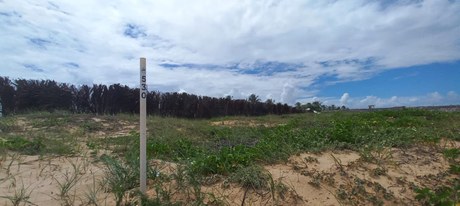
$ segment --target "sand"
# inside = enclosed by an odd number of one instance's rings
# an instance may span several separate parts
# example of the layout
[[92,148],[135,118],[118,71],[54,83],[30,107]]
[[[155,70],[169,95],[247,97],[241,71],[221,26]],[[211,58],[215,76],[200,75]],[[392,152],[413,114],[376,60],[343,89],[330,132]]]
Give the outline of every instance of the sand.
[[[229,183],[224,176],[217,175],[209,177],[209,182],[201,187],[201,191],[205,193],[205,202],[214,203],[218,200],[225,205],[241,205],[244,200],[244,205],[370,205],[374,203],[382,203],[386,205],[413,205],[418,203],[414,198],[414,187],[435,187],[445,183],[450,177],[448,173],[449,163],[442,155],[442,148],[459,148],[460,142],[443,140],[439,145],[427,144],[406,149],[386,148],[364,155],[355,151],[328,151],[320,153],[304,153],[292,156],[284,163],[263,166],[271,175],[275,183],[284,183],[277,190],[257,190],[244,188],[234,183]],[[87,205],[90,201],[88,194],[95,194],[99,205],[114,205],[114,196],[98,183],[104,178],[104,168],[102,164],[94,161],[91,157],[50,157],[28,156],[10,153],[1,159],[0,182],[0,196],[11,197],[23,188],[31,205],[60,205],[64,204],[77,205]],[[176,164],[159,160],[153,160],[150,164],[156,167],[162,174],[174,174],[179,169]],[[188,202],[196,196],[175,192],[178,183],[171,181],[163,186],[173,193],[172,199],[177,201]],[[61,185],[71,180],[75,175],[77,179],[75,184],[66,195],[61,196]],[[154,184],[150,181],[148,195],[155,196]],[[8,199],[0,197],[0,205],[13,205]]]

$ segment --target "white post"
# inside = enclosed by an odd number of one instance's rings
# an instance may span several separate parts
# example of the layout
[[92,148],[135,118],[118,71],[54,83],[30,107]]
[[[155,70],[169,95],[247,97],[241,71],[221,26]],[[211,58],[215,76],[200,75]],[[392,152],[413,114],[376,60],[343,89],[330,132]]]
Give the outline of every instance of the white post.
[[146,159],[146,101],[147,95],[146,72],[146,59],[144,58],[140,58],[140,190],[144,195],[146,191],[146,168],[147,164]]

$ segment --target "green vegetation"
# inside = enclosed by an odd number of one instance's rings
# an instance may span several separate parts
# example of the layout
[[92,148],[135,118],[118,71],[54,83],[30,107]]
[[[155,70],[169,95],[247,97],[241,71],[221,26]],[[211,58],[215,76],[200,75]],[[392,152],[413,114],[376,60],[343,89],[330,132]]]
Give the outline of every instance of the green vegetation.
[[132,161],[125,163],[121,162],[117,160],[107,156],[103,156],[102,159],[105,164],[108,168],[106,176],[106,182],[110,191],[115,195],[116,201],[116,206],[121,205],[126,192],[131,189],[135,188],[139,184],[138,180],[139,174],[139,169],[135,166],[139,165],[137,161]]
[[[379,166],[371,171],[371,176],[386,176],[387,170],[383,165],[391,155],[389,148],[408,148],[418,144],[432,144],[444,139],[460,140],[460,112],[451,113],[409,109],[395,111],[353,112],[349,111],[297,114],[292,115],[249,117],[228,117],[203,120],[193,120],[152,116],[148,117],[148,158],[165,160],[181,165],[174,174],[163,174],[154,167],[149,167],[149,178],[152,182],[156,196],[151,199],[144,197],[143,205],[173,205],[178,202],[171,199],[175,192],[182,191],[198,205],[206,199],[220,202],[219,198],[203,192],[199,189],[211,177],[222,177],[232,183],[236,183],[249,190],[287,188],[280,184],[275,184],[270,174],[258,165],[285,162],[290,156],[304,152],[319,152],[327,150],[353,150],[359,153],[364,161]],[[3,156],[11,151],[26,155],[75,155],[84,147],[107,167],[105,183],[108,191],[114,194],[118,206],[126,200],[126,195],[138,185],[138,164],[137,155],[139,151],[138,117],[133,115],[99,116],[84,114],[70,114],[63,112],[45,113],[41,112],[0,118],[0,152]],[[417,198],[421,203],[439,205],[458,201],[458,181],[452,180],[451,184],[432,189],[428,188],[417,189]],[[458,175],[460,150],[456,148],[443,150],[444,157],[451,163],[451,175]],[[327,174],[314,173],[310,184],[317,185],[333,181]],[[72,188],[75,177],[69,175],[65,182],[60,182],[63,198],[68,196],[67,188]],[[87,194],[88,202],[96,202],[95,194],[99,189],[94,186],[92,192]],[[164,184],[173,182],[178,185],[165,189]],[[361,181],[349,187],[360,189]],[[377,205],[381,204],[380,199],[374,199]],[[344,189],[337,194],[347,194]],[[107,155],[102,151],[110,151]]]
[[265,171],[262,167],[255,165],[251,165],[253,166],[244,167],[240,168],[233,173],[230,177],[230,181],[236,182],[241,185],[242,185],[243,188],[258,189],[267,189],[269,186],[272,179],[271,175]]
[[[175,119],[164,119],[149,127],[150,131],[148,151],[152,156],[174,161],[187,160],[192,162],[192,169],[203,174],[230,174],[240,167],[244,167],[256,162],[269,163],[284,161],[290,156],[297,153],[307,151],[321,151],[327,149],[350,149],[362,152],[366,152],[369,157],[377,161],[384,158],[383,147],[407,147],[418,142],[435,142],[443,138],[457,138],[460,114],[456,113],[446,113],[415,110],[404,110],[402,111],[386,111],[367,113],[325,113],[320,115],[308,114],[288,116],[289,118],[269,116],[264,118],[276,119],[276,124],[266,126],[254,124],[248,127],[251,118],[232,119],[237,122],[245,122],[245,126],[232,126],[203,124],[203,121],[195,122],[191,121],[185,122],[181,126],[183,133],[166,126]],[[165,134],[167,129],[170,134]],[[361,149],[366,147],[368,151]]]
[[420,201],[423,205],[433,205],[446,206],[450,206],[454,205],[459,202],[460,190],[460,184],[457,183],[457,184],[452,187],[442,186],[435,189],[434,191],[428,188],[418,189],[416,189],[417,195],[416,194],[416,199]]
[[4,153],[8,151],[12,151],[27,155],[71,155],[77,153],[79,149],[78,142],[83,133],[79,130],[72,131],[71,125],[77,123],[68,112],[59,112],[51,113],[37,112],[25,115],[20,115],[13,117],[0,118],[0,128],[4,127],[0,132],[0,152]]
[[449,171],[453,177],[444,185],[439,185],[433,188],[426,187],[422,188],[416,188],[416,199],[420,201],[424,205],[432,205],[449,206],[454,205],[460,203],[460,163],[459,159],[460,153],[460,148],[453,148],[449,149],[444,149],[443,153],[445,157],[450,163],[450,167]]

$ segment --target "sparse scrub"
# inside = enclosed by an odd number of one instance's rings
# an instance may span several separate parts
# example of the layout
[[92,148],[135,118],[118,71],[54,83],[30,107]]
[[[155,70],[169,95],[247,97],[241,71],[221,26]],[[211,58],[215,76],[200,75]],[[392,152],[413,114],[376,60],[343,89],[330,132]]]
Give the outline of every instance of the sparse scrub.
[[70,162],[71,166],[71,170],[67,170],[63,173],[62,174],[62,179],[54,177],[54,179],[57,183],[58,184],[59,192],[58,194],[60,199],[61,200],[63,205],[74,205],[75,199],[75,193],[73,194],[70,193],[71,191],[76,185],[81,178],[82,166],[81,164],[77,163]]
[[193,164],[191,167],[192,171],[205,175],[210,174],[223,174],[227,175],[233,172],[240,167],[249,165],[253,161],[254,155],[252,150],[244,146],[235,146],[237,147],[225,148],[221,149],[220,151],[214,154],[203,155],[193,159]]
[[23,183],[20,188],[16,188],[16,189],[13,195],[7,196],[2,195],[0,198],[3,198],[9,200],[12,204],[14,206],[27,205],[25,204],[35,205],[35,204],[29,201],[32,191],[29,187],[25,187]]
[[[84,145],[91,150],[108,154],[98,159],[98,152],[90,156],[103,162],[106,167],[105,188],[93,184],[81,200],[85,203],[97,205],[98,195],[104,189],[114,194],[117,205],[125,204],[134,204],[130,198],[143,198],[143,205],[165,205],[200,204],[218,202],[220,197],[214,194],[202,192],[203,186],[209,187],[217,184],[231,187],[237,184],[247,190],[262,190],[272,193],[272,197],[282,197],[288,190],[280,181],[276,181],[259,165],[285,163],[292,155],[308,152],[316,152],[345,149],[360,153],[361,157],[359,164],[373,164],[369,170],[372,179],[381,176],[390,176],[390,167],[395,149],[410,148],[417,144],[434,145],[442,139],[458,139],[460,113],[445,113],[407,109],[399,111],[353,112],[326,112],[319,114],[304,114],[277,116],[239,117],[194,120],[152,116],[148,118],[149,133],[147,150],[149,159],[159,159],[169,161],[178,165],[173,174],[168,174],[149,168],[149,188],[156,190],[153,197],[145,197],[135,192],[138,186],[139,164],[137,157],[139,150],[139,133],[135,131],[137,127],[137,116],[127,114],[114,116],[94,116],[85,114],[53,113],[42,112],[8,117],[0,120],[0,152],[5,158],[10,153],[25,155],[57,156],[79,154],[78,144]],[[351,167],[333,157],[341,177],[351,177],[350,182],[337,190],[337,197],[346,203],[359,204],[348,198],[353,197],[367,204],[381,205],[394,198],[385,188],[372,182],[354,178],[348,171]],[[334,181],[334,176],[328,173],[305,173],[311,180],[311,185],[326,188],[334,187],[344,182]],[[63,180],[55,181],[62,190],[58,195],[69,199],[65,203],[69,205],[74,201],[72,190],[75,178],[70,170]],[[459,175],[458,158],[460,154],[458,147],[442,150],[446,160],[451,163],[450,170],[443,171],[450,176]],[[450,191],[449,199],[455,198],[455,185],[444,185],[450,189],[429,188],[435,196],[442,196],[443,191]],[[308,167],[320,164],[316,158],[310,157],[301,160]],[[425,196],[419,198],[421,202],[434,202],[427,191]],[[18,129],[16,118],[21,118],[25,127]],[[1,161],[2,168],[7,168],[9,162]],[[296,172],[303,172],[304,167],[300,167]]]
[[361,150],[360,155],[362,159],[363,160],[367,162],[376,164],[380,166],[381,165],[388,161],[392,158],[392,153],[390,148],[380,145],[371,145],[369,146],[367,145]]
[[107,183],[108,189],[115,195],[116,201],[116,206],[121,205],[126,192],[131,189],[137,187],[139,183],[138,179],[139,173],[138,167],[136,167],[127,163],[120,162],[120,161],[105,155],[105,156],[101,157],[102,160],[107,167],[106,176],[105,176]]
[[19,136],[11,136],[7,139],[3,140],[2,145],[5,149],[16,152],[22,153],[28,155],[32,155],[39,154],[44,146],[40,139],[28,140],[23,137]]
[[[9,154],[6,154],[4,158],[4,160],[9,159],[8,163],[7,164],[5,168],[1,163],[0,165],[0,169],[4,169],[6,175],[4,178],[0,179],[0,183],[8,180],[9,179],[13,179],[13,181],[15,181],[14,176],[12,169],[13,169],[12,167],[14,163],[17,165],[17,171],[18,169],[19,171],[22,160],[22,157],[17,153],[13,153]],[[2,161],[3,163],[3,160]]]
[[[82,198],[82,203],[89,205],[99,206],[100,205],[99,202],[100,194],[104,192],[103,191],[104,188],[102,184],[96,180],[95,176],[93,174],[92,179],[92,181],[90,187],[89,185],[87,189],[85,192],[84,196],[85,196],[83,200]],[[107,197],[106,195],[105,199]]]
[[264,189],[268,189],[270,184],[271,176],[268,172],[264,171],[265,170],[261,167],[256,165],[250,165],[252,166],[244,167],[240,168],[233,173],[230,177],[230,180],[239,184],[243,187],[246,188],[257,190]]
[[460,165],[456,164],[451,164],[449,170],[450,173],[460,175]]
[[460,149],[458,148],[452,148],[450,149],[445,149],[443,152],[444,156],[450,161],[455,161],[460,155]]
[[22,135],[10,134],[5,135],[0,144],[0,153],[2,150],[4,154],[9,151],[16,152],[26,155],[42,155],[49,154],[62,155],[66,155],[73,154],[77,152],[77,148],[75,146],[77,141],[75,136],[64,133],[62,134],[55,134],[48,132],[41,131],[39,132],[29,132]]
[[13,117],[3,117],[1,118],[0,119],[0,134],[5,134],[14,131],[18,130],[19,128],[17,124],[15,124],[15,118]]
[[82,123],[81,122],[80,126],[86,133],[90,133],[96,131],[101,130],[103,129],[103,125],[99,122],[90,121],[86,121]]
[[434,190],[432,190],[428,188],[417,189],[415,190],[417,195],[414,197],[423,205],[446,205],[446,206],[458,204],[460,201],[460,185],[458,181],[457,181],[454,186],[450,187],[446,186],[441,186],[437,188]]

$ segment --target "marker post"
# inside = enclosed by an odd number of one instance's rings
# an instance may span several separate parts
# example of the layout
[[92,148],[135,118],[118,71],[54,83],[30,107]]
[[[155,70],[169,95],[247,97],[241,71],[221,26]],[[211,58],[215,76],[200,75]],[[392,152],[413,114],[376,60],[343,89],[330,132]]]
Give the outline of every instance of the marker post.
[[146,58],[140,58],[140,189],[141,193],[145,194],[146,190],[146,168],[147,164],[146,159],[146,101],[147,95],[146,72]]

